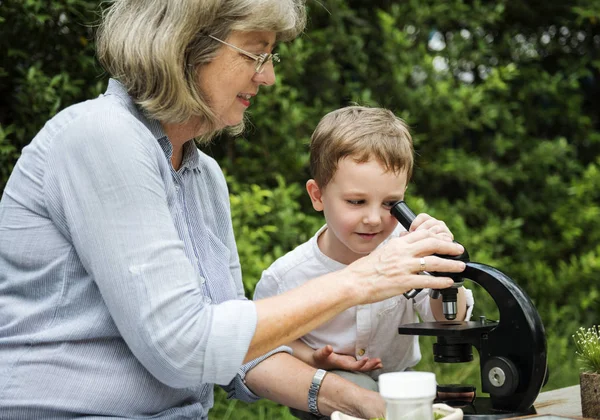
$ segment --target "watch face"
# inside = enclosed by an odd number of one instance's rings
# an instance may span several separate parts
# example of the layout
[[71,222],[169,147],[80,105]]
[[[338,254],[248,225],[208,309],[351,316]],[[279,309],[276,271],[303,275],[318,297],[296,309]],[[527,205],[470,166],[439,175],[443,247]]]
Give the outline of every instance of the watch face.
[[318,369],[313,377],[313,381],[312,382],[320,385],[320,384],[327,372],[327,371],[320,369]]

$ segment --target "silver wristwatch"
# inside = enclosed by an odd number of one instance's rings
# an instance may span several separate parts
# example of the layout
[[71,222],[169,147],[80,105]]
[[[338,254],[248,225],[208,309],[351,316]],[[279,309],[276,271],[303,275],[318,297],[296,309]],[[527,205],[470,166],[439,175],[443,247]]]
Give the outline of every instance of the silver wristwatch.
[[317,398],[323,379],[328,372],[322,369],[318,369],[313,377],[308,393],[308,405],[309,411],[313,414],[317,416],[321,416],[317,406]]

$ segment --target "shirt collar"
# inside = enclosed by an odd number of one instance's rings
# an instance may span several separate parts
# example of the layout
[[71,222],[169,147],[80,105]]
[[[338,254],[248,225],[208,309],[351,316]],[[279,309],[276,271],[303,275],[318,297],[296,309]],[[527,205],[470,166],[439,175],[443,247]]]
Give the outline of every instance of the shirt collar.
[[[193,140],[188,140],[183,146],[183,158],[180,170],[184,168],[195,169],[200,170],[200,161],[198,155],[198,150]],[[162,137],[157,139],[161,148],[163,151],[166,157],[170,160],[172,156],[173,152],[172,144],[168,139],[166,135]]]
[[[117,97],[136,118],[145,125],[159,143],[168,160],[171,159],[173,151],[172,145],[167,136],[161,124],[158,120],[146,116],[142,109],[137,105],[120,82],[111,78],[109,81],[105,95],[113,95]],[[199,169],[200,163],[197,148],[193,140],[189,140],[184,144],[183,151],[183,158],[181,168]]]

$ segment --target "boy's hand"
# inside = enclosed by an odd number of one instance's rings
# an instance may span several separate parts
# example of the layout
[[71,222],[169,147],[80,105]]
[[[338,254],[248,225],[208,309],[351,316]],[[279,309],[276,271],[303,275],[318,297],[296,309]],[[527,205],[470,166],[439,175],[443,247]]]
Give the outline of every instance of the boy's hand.
[[383,366],[379,358],[370,359],[366,357],[360,360],[357,360],[352,356],[335,353],[331,345],[328,345],[314,351],[313,355],[314,365],[315,367],[327,370],[337,369],[351,371],[366,372],[382,368]]
[[425,213],[420,213],[413,221],[410,227],[410,232],[421,230],[427,230],[430,232],[435,234],[441,238],[447,240],[451,241],[455,238],[452,233],[444,222],[440,220],[436,219],[429,215]]

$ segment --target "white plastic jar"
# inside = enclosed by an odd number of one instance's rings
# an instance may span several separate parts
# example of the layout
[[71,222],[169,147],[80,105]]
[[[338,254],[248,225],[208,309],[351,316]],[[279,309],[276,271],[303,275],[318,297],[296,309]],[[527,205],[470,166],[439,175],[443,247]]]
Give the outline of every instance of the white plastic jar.
[[433,403],[436,393],[436,379],[434,373],[426,372],[400,372],[386,373],[379,376],[379,392],[386,402],[386,420],[433,420]]

